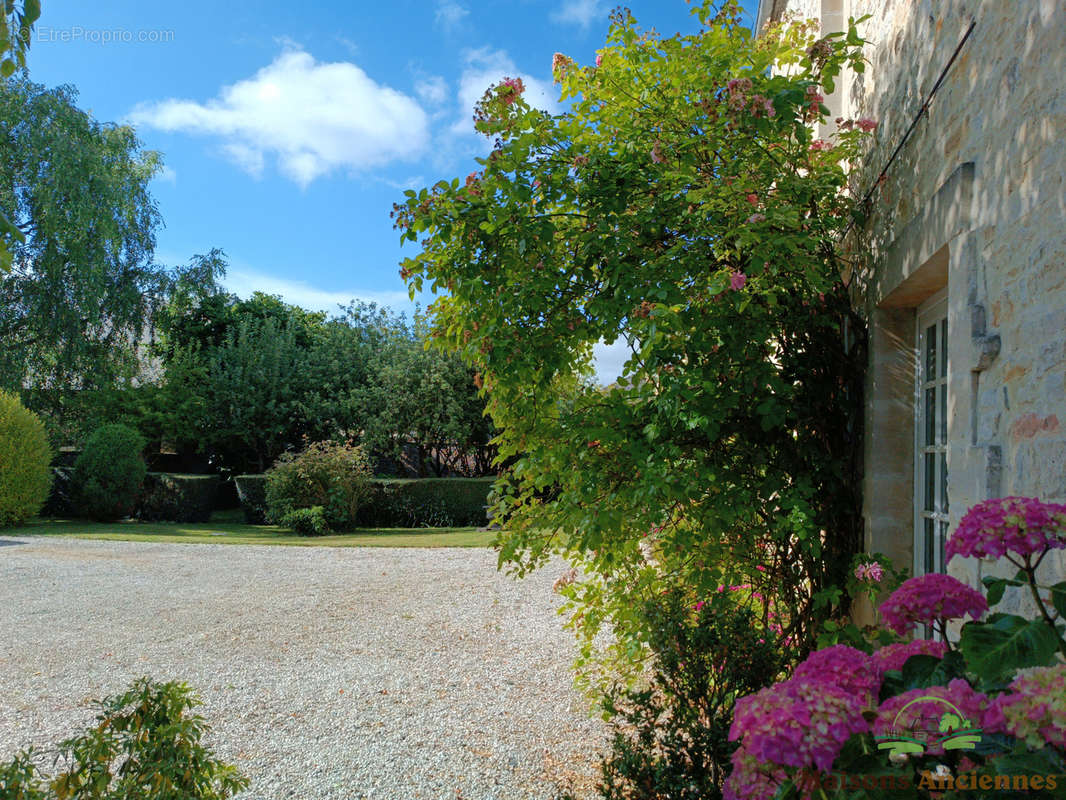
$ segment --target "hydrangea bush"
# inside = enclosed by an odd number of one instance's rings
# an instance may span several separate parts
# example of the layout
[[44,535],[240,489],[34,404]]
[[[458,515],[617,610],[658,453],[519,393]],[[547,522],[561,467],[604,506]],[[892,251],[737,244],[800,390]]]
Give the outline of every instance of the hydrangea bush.
[[[946,546],[950,556],[1006,557],[1020,568],[1014,579],[985,578],[985,595],[948,575],[924,575],[904,581],[880,606],[881,619],[890,632],[874,630],[856,647],[836,644],[811,653],[789,679],[738,701],[730,738],[739,744],[724,794],[727,800],[767,800],[790,797],[843,798],[858,800],[896,797],[997,798],[1028,795],[1062,797],[1066,784],[1066,582],[1046,586],[1037,581],[1036,569],[1051,550],[1066,548],[1066,507],[1030,498],[1003,498],[983,502],[967,512]],[[990,612],[1011,585],[1029,591],[1035,611],[1030,617]],[[918,626],[926,626],[940,638],[905,640]],[[869,580],[872,567],[857,565],[856,580]],[[964,623],[956,636],[947,624],[952,620]]]

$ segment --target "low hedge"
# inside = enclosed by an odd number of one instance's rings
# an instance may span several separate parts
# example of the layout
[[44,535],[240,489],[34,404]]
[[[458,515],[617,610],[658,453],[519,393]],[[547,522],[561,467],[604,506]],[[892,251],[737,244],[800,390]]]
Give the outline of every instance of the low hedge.
[[149,472],[146,477],[137,515],[141,519],[147,521],[190,522],[208,522],[215,505],[221,482],[219,475],[201,475]]
[[262,474],[235,475],[234,480],[239,501],[244,514],[245,522],[249,524],[265,524],[267,511],[266,500],[266,476]]
[[495,478],[480,478],[374,479],[371,483],[371,495],[360,514],[360,524],[369,527],[444,527],[481,526],[487,523],[485,507],[488,501],[488,496]]
[[[372,479],[370,495],[357,515],[361,527],[447,527],[482,526],[487,523],[485,509],[494,478]],[[234,480],[246,522],[250,524],[264,524],[266,520],[265,475],[237,475]]]

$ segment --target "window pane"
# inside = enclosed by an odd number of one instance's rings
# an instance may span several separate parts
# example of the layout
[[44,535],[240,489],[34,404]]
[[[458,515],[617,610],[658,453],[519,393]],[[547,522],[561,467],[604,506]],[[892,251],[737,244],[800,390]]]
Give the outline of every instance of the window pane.
[[925,368],[924,381],[930,381],[935,379],[937,374],[936,366],[937,362],[937,325],[927,327],[925,338],[926,353],[925,354]]
[[937,389],[939,396],[939,443],[943,445],[947,445],[947,413],[946,396],[947,388],[946,384],[941,384]]
[[946,452],[940,452],[939,457],[940,481],[940,489],[938,501],[938,510],[943,513],[948,513],[948,488],[946,458]]
[[939,374],[941,378],[946,377],[947,373],[948,358],[947,341],[947,319],[945,318],[941,323],[940,347],[939,366]]
[[924,463],[924,501],[923,508],[927,511],[934,512],[934,502],[936,486],[935,473],[935,465],[936,453],[927,453],[923,455]]
[[936,572],[934,560],[935,546],[934,527],[935,523],[932,519],[924,518],[924,541],[923,572]]
[[936,388],[931,386],[925,390],[925,423],[924,444],[927,446],[932,446],[936,444],[936,404],[935,400]]
[[939,528],[938,543],[939,571],[945,571],[946,567],[946,562],[945,558],[946,552],[946,541],[948,533],[948,523],[941,520],[938,524]]

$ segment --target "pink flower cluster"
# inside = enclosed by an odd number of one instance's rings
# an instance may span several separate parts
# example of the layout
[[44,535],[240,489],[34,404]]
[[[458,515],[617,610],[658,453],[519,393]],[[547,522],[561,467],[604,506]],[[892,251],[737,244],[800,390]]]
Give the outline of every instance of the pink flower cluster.
[[833,146],[831,142],[823,139],[817,139],[811,142],[810,147],[811,151],[827,151],[831,150]]
[[731,290],[736,291],[742,289],[745,285],[747,281],[747,277],[745,273],[738,271],[732,271],[730,278],[730,286]]
[[996,558],[1012,553],[1025,558],[1032,555],[1038,555],[1046,550],[1066,548],[1066,505],[1045,503],[1035,498],[1017,497],[1004,497],[985,501],[970,508],[947,543],[946,554],[949,559],[956,555],[965,557]]
[[774,797],[780,785],[789,778],[782,768],[765,764],[748,752],[742,745],[731,757],[733,769],[723,788],[723,800],[769,800]]
[[874,583],[878,583],[884,578],[884,570],[880,563],[874,561],[861,564],[856,567],[854,574],[856,579],[862,581],[868,581]]
[[793,680],[812,682],[819,681],[842,691],[866,704],[872,704],[882,683],[882,670],[871,656],[857,649],[844,645],[834,645],[811,653],[806,660],[797,666],[792,676]]
[[[945,751],[938,739],[940,735],[949,732],[941,730],[940,726],[947,713],[957,717],[956,710],[962,714],[963,719],[957,719],[958,730],[983,726],[991,702],[987,695],[976,691],[964,679],[954,679],[948,685],[917,688],[889,698],[878,708],[873,730],[875,736],[892,737],[901,735],[913,738],[925,738],[927,754],[940,755]],[[947,703],[936,700],[923,700],[920,698],[940,698]]]
[[506,87],[511,91],[502,90],[500,96],[507,105],[511,105],[525,90],[524,84],[521,78],[506,78],[500,84],[501,88]]
[[872,658],[882,673],[892,670],[901,670],[908,659],[916,655],[929,655],[939,658],[943,658],[948,648],[946,643],[942,641],[926,639],[917,639],[909,642],[895,643],[882,648],[876,651]]
[[1042,748],[1046,742],[1066,750],[1066,663],[1054,666],[1029,669],[1022,672],[1011,684],[1008,691],[995,699],[992,707],[985,717],[985,727],[991,731],[1004,731],[1036,748]]
[[968,615],[976,620],[988,610],[987,601],[981,593],[949,575],[934,573],[908,579],[881,605],[880,609],[885,625],[900,635],[907,635],[916,624],[929,624],[937,620],[958,619]]
[[842,689],[820,681],[793,678],[760,691],[737,701],[729,739],[734,741],[743,738],[742,750],[761,763],[783,767],[829,769],[846,742],[853,734],[868,731],[868,726],[862,715],[863,705],[858,699]]

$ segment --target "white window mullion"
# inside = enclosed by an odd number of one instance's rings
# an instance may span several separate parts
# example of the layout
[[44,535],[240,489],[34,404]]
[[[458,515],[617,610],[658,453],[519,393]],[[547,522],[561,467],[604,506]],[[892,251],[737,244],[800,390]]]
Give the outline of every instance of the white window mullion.
[[946,291],[942,291],[918,308],[916,338],[918,354],[915,407],[915,486],[914,575],[945,571],[944,548],[948,531],[948,511],[947,394],[949,366],[947,347],[947,304]]

